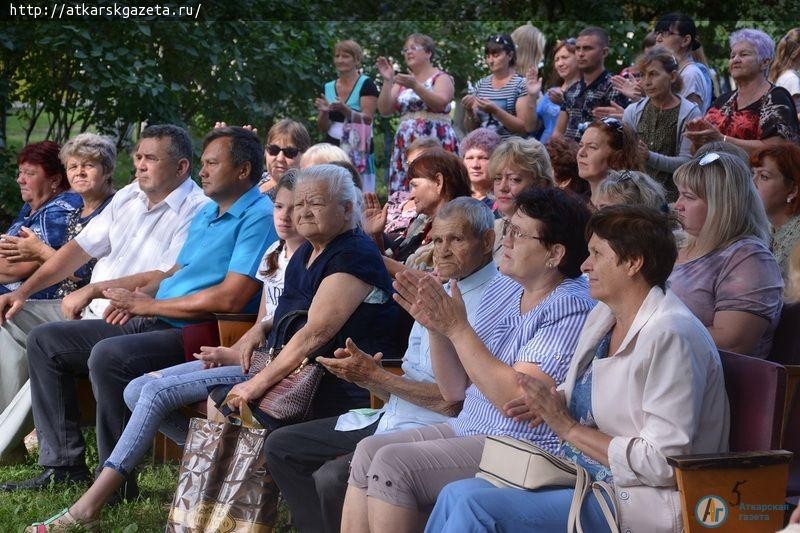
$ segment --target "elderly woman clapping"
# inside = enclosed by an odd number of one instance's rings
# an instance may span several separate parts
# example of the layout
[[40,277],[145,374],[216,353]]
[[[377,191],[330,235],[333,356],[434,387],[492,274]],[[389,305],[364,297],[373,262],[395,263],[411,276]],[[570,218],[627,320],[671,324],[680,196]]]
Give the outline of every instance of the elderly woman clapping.
[[[388,325],[396,321],[400,310],[391,299],[391,280],[376,246],[358,227],[360,213],[357,190],[347,169],[326,163],[299,172],[295,189],[293,219],[297,232],[308,241],[298,248],[286,269],[283,292],[273,316],[276,325],[286,314],[296,310],[308,310],[308,321],[288,342],[275,360],[250,379],[232,387],[230,405],[238,409],[241,403],[256,400],[295,369],[308,356],[314,354],[338,334],[342,338],[350,338],[369,353],[381,352],[388,357],[402,355],[402,346]],[[368,391],[325,373],[312,407],[315,418],[333,416],[353,408],[368,406]],[[272,347],[277,340],[274,329],[266,343]]]
[[780,139],[794,141],[798,133],[798,118],[792,97],[786,89],[772,84],[767,79],[767,73],[774,54],[774,41],[763,31],[751,29],[742,29],[730,34],[730,53],[729,64],[730,74],[737,86],[736,90],[721,95],[711,105],[703,119],[697,119],[688,123],[685,135],[692,141],[695,149],[707,143],[720,140],[734,144],[746,150],[751,154]]
[[593,303],[578,267],[587,254],[584,230],[590,214],[583,200],[557,188],[527,190],[517,196],[517,210],[505,225],[500,273],[486,289],[478,309],[474,329],[469,325],[461,295],[452,280],[450,286],[453,296],[448,295],[433,275],[405,272],[397,275],[398,300],[430,333],[432,366],[442,395],[447,401],[464,401],[464,406],[458,417],[443,424],[371,436],[359,443],[353,458],[342,523],[342,531],[413,531],[418,529],[426,512],[445,483],[475,475],[486,435],[509,435],[533,440],[544,448],[555,449],[559,444],[547,427],[532,429],[503,415],[502,406],[523,393],[516,383],[518,371],[551,387],[562,381],[579,332]]
[[[671,532],[682,529],[681,507],[673,470],[665,460],[668,455],[708,453],[727,451],[729,414],[719,354],[703,325],[666,285],[677,252],[669,216],[644,207],[614,206],[599,210],[589,223],[589,256],[582,268],[588,277],[591,295],[600,302],[587,318],[566,378],[557,391],[534,379],[519,375],[524,397],[507,405],[507,414],[546,425],[560,438],[559,454],[583,466],[594,479],[612,483],[619,507],[617,519],[621,531]],[[491,531],[563,531],[567,524],[574,488],[546,487],[533,491],[495,487],[487,481],[475,478],[451,484],[442,491],[426,528],[433,533],[486,530],[484,524],[492,524]],[[579,518],[585,531],[608,531],[608,525],[594,494],[588,495]]]

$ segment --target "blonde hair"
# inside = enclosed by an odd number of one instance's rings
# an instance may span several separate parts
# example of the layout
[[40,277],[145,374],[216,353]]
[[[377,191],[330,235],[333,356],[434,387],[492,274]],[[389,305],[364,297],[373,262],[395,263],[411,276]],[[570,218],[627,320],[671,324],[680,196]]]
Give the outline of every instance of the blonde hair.
[[749,166],[738,157],[727,153],[712,152],[706,155],[717,158],[701,166],[699,158],[692,160],[679,167],[672,176],[677,186],[690,190],[707,203],[707,215],[699,234],[695,237],[687,234],[687,246],[692,247],[694,256],[703,255],[745,237],[756,237],[768,246],[770,242],[769,223],[761,200],[755,188]]
[[511,33],[511,37],[516,47],[516,69],[523,77],[530,67],[534,66],[538,68],[542,61],[546,44],[546,39],[543,33],[536,27],[528,23],[517,28]]
[[525,139],[512,137],[499,145],[490,157],[488,165],[489,173],[493,180],[504,168],[512,167],[532,178],[537,186],[555,186],[554,174],[549,155],[543,144],[534,139]]
[[359,44],[356,41],[349,39],[337,42],[334,46],[334,54],[341,52],[352,56],[356,62],[357,66],[361,65],[363,58],[363,50]]
[[599,183],[597,191],[599,195],[605,195],[614,199],[614,205],[620,204],[625,205],[640,205],[663,211],[667,204],[664,187],[644,172],[626,170],[618,171],[612,171]]
[[791,303],[796,302],[800,302],[800,241],[793,248],[790,254],[787,267],[787,273],[786,286],[784,294],[785,300]]
[[778,77],[786,71],[794,68],[800,57],[800,28],[795,28],[788,31],[777,44],[775,56],[770,66],[768,78],[770,82],[775,83]]
[[345,161],[349,162],[349,158],[346,152],[341,148],[329,143],[317,143],[308,148],[301,157],[298,168],[303,169],[316,165],[338,161]]

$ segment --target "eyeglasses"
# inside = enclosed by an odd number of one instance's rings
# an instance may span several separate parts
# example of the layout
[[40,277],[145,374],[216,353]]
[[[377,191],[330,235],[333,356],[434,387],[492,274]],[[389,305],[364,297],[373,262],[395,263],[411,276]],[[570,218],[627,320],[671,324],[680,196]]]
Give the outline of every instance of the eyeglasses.
[[677,32],[673,32],[668,30],[662,30],[660,31],[654,31],[656,38],[664,38],[671,35],[677,36],[681,36],[681,34]]
[[715,152],[708,152],[697,162],[701,166],[705,166],[714,162],[720,159],[720,154]]
[[421,51],[425,49],[424,46],[418,45],[410,45],[412,46],[402,48],[401,50],[401,54],[405,55],[409,52],[416,52]]
[[522,238],[544,242],[544,240],[540,237],[526,234],[520,231],[520,228],[512,223],[509,219],[504,219],[503,224],[502,234],[503,238],[509,237],[513,243],[517,238]]
[[299,155],[300,151],[298,148],[289,146],[287,147],[281,147],[275,144],[269,144],[266,148],[267,153],[271,156],[276,157],[281,151],[289,159],[293,159]]
[[572,46],[576,46],[576,38],[572,37],[570,37],[559,41],[559,44],[567,45]]

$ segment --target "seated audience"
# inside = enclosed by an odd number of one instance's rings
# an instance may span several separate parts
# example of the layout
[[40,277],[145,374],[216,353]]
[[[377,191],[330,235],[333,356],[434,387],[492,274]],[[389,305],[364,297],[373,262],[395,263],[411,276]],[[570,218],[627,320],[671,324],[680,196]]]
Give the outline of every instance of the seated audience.
[[471,132],[462,139],[459,150],[462,155],[463,161],[467,168],[472,190],[472,197],[481,201],[492,210],[494,203],[494,198],[492,193],[493,181],[489,173],[488,164],[490,157],[501,141],[496,132],[486,128],[478,128]]
[[615,118],[608,117],[590,122],[581,137],[577,154],[578,175],[589,183],[591,191],[591,200],[594,205],[598,185],[607,175],[610,170],[641,170],[641,160],[638,153],[638,138],[636,132],[630,126]]
[[695,159],[677,169],[674,177],[680,195],[674,207],[686,234],[686,243],[679,251],[678,260],[670,277],[670,287],[708,329],[717,346],[722,349],[762,358],[768,355],[782,307],[782,281],[779,267],[768,247],[770,238],[768,221],[747,164],[735,156],[723,153],[709,152],[699,159]]
[[[384,231],[392,237],[396,237],[407,229],[412,220],[416,217],[416,212],[413,200],[410,199],[410,192],[406,190],[398,190],[388,196],[387,201],[387,218],[386,227]],[[419,137],[406,148],[406,166],[410,165],[419,155],[430,149],[437,148],[441,148],[441,143],[438,139],[431,137]],[[374,194],[370,192],[365,194],[369,195]]]
[[560,188],[569,190],[583,197],[588,201],[591,194],[591,190],[588,182],[579,176],[577,161],[578,144],[574,140],[561,137],[562,138],[553,138],[544,144],[549,156],[552,165],[555,183]]
[[639,205],[666,212],[668,209],[664,187],[643,172],[623,170],[623,171],[611,171],[605,179],[598,186],[595,206],[599,209],[612,205]]
[[501,407],[523,394],[517,378],[519,372],[541,382],[548,389],[562,382],[585,318],[595,302],[588,297],[586,281],[580,276],[579,266],[586,256],[585,226],[590,210],[579,198],[554,187],[526,191],[517,196],[518,211],[506,222],[500,271],[505,275],[493,279],[477,311],[474,330],[468,321],[461,294],[454,280],[449,281],[449,296],[434,275],[398,274],[396,298],[430,334],[432,367],[444,400],[465,402],[459,416],[445,423],[371,436],[359,442],[353,457],[341,528],[349,532],[373,531],[388,532],[417,530],[441,488],[449,482],[473,476],[477,471],[485,435],[507,435],[526,438],[553,452],[559,441],[546,425],[531,429],[526,422],[517,422],[505,416]]
[[273,324],[272,320],[279,296],[282,292],[285,269],[294,252],[305,240],[296,231],[292,221],[294,177],[294,170],[288,170],[278,184],[273,214],[273,223],[279,238],[264,253],[257,276],[264,283],[256,324],[231,347],[203,347],[195,356],[199,360],[184,363],[140,376],[129,383],[124,392],[124,399],[132,413],[118,441],[93,484],[65,513],[56,516],[52,526],[74,523],[89,529],[96,522],[102,509],[115,492],[135,470],[150,448],[154,437],[159,430],[178,444],[183,445],[189,428],[188,420],[177,410],[184,405],[189,405],[203,400],[208,396],[209,387],[237,383],[246,380],[249,360],[254,348],[263,344]]
[[[564,382],[555,395],[547,385],[522,374],[518,379],[525,396],[507,406],[507,414],[550,428],[560,438],[559,454],[583,466],[593,479],[613,485],[618,508],[619,531],[675,532],[682,529],[681,503],[673,469],[665,459],[671,455],[725,452],[728,446],[729,412],[720,357],[706,329],[666,285],[677,252],[668,216],[644,207],[615,206],[598,211],[589,223],[589,257],[581,267],[588,277],[591,295],[600,301],[587,319]],[[477,478],[454,482],[442,490],[425,531],[449,533],[489,529],[493,531],[560,531],[566,529],[574,487],[546,487],[533,491],[495,487],[486,480]],[[589,491],[579,516],[584,531],[608,531],[607,523],[593,492]]]
[[[192,152],[191,143],[186,130],[170,125],[148,126],[142,133],[134,159],[134,168],[140,179],[116,193],[104,209],[100,209],[104,193],[111,190],[109,182],[115,161],[113,141],[90,134],[84,134],[68,142],[62,150],[62,159],[76,165],[68,174],[74,176],[75,187],[85,198],[84,208],[75,211],[68,223],[67,233],[77,235],[45,261],[28,280],[12,293],[0,297],[0,321],[3,325],[0,340],[3,357],[0,361],[0,372],[4,385],[16,375],[20,381],[8,397],[13,399],[0,416],[0,458],[22,447],[22,440],[33,428],[30,385],[25,357],[27,335],[38,325],[50,322],[86,318],[102,318],[107,302],[102,293],[109,280],[131,275],[141,276],[134,286],[145,285],[156,270],[166,271],[172,266],[184,241],[192,217],[208,200],[197,185],[188,177]],[[56,287],[59,300],[34,300],[29,298],[47,287]],[[18,370],[12,371],[6,364],[16,357]],[[25,368],[24,375],[19,374],[21,366]]]
[[511,138],[496,148],[489,161],[489,174],[492,178],[497,219],[495,223],[495,240],[493,251],[495,262],[499,264],[503,254],[503,229],[505,220],[509,219],[517,212],[516,196],[529,187],[548,188],[554,186],[553,168],[544,145],[533,139]]
[[789,254],[800,238],[800,148],[796,143],[783,142],[757,152],[752,158],[755,185],[772,228],[771,248],[785,278],[788,271]]
[[676,59],[666,48],[657,47],[652,49],[639,60],[637,65],[642,75],[642,84],[646,97],[628,106],[623,113],[622,121],[636,130],[639,138],[638,152],[644,162],[646,171],[666,188],[668,200],[672,202],[677,198],[677,191],[671,176],[676,168],[691,158],[691,141],[683,135],[688,121],[702,116],[697,104],[677,94],[680,88],[681,80]]
[[401,263],[407,267],[431,271],[433,265],[431,257],[432,245],[428,235],[433,220],[441,207],[454,198],[471,195],[470,183],[466,168],[461,160],[455,154],[436,148],[427,150],[415,158],[409,167],[408,174],[411,191],[411,198],[414,202],[417,215],[403,234],[391,241],[384,232],[387,216],[387,209],[380,206],[376,196],[371,194],[365,195],[364,220],[364,231],[373,238],[389,259],[387,266],[391,274],[402,268]]
[[[381,352],[388,358],[399,358],[401,341],[392,329],[385,326],[396,322],[401,311],[391,300],[391,279],[374,244],[358,226],[360,216],[357,190],[348,171],[336,165],[324,164],[299,171],[295,188],[293,220],[298,233],[307,240],[296,251],[286,270],[284,288],[273,318],[275,325],[286,314],[296,310],[308,310],[308,322],[283,346],[280,356],[258,373],[230,389],[229,407],[236,409],[244,402],[254,402],[299,366],[306,357],[313,355],[335,338],[349,338],[369,353]],[[337,415],[351,408],[365,407],[369,402],[368,391],[326,372],[312,405],[314,419]],[[254,414],[264,426],[273,429],[280,424],[258,409],[254,409]],[[266,344],[271,347],[275,345],[276,333],[273,328]]]
[[275,192],[274,190],[284,173],[290,168],[297,168],[302,155],[312,144],[310,135],[302,123],[289,119],[283,119],[272,125],[267,134],[265,149],[265,169],[258,183],[259,190],[270,197],[274,201]]
[[[0,490],[39,489],[55,481],[88,479],[74,379],[88,372],[97,401],[96,424],[99,464],[104,465],[121,435],[127,415],[123,394],[126,384],[143,374],[185,361],[180,327],[216,313],[255,312],[262,283],[256,277],[261,256],[276,237],[272,223],[272,202],[260,194],[256,186],[263,167],[263,147],[254,133],[241,127],[228,127],[213,129],[203,140],[202,167],[199,174],[205,194],[212,200],[192,219],[186,239],[172,268],[108,281],[102,295],[110,300],[103,319],[44,323],[30,332],[27,343],[34,417],[40,449],[39,463],[45,470],[33,479],[0,485]],[[171,143],[150,143],[144,138],[137,154],[156,161],[154,168],[176,165],[170,154]],[[103,246],[103,235],[85,230],[76,239],[79,245],[89,242],[95,247]],[[139,186],[157,186],[156,175],[143,172],[138,177]],[[183,179],[188,173],[189,159],[181,157],[177,166],[183,168]],[[2,301],[1,312],[14,302]],[[138,228],[133,240],[140,239],[142,228]],[[106,211],[86,228],[101,220]]]
[[[357,443],[367,436],[443,422],[460,411],[461,402],[444,400],[436,384],[431,365],[428,331],[417,322],[412,328],[402,366],[404,376],[398,376],[382,368],[373,356],[362,351],[353,343],[348,343],[347,349],[337,351],[335,359],[321,359],[323,363],[333,374],[366,388],[386,402],[382,409],[368,414],[352,411],[341,416],[317,420],[278,429],[269,435],[264,445],[269,469],[291,511],[294,526],[301,532],[338,532],[351,457]],[[491,256],[493,217],[489,209],[474,199],[462,197],[446,203],[434,220],[430,234],[434,245],[434,262],[440,279],[456,279],[464,299],[470,324],[475,324],[476,312],[485,290],[497,272]]]
[[766,77],[775,47],[772,38],[762,31],[748,28],[734,31],[730,36],[730,52],[729,67],[731,76],[736,83],[736,90],[720,95],[712,104],[704,118],[690,121],[685,134],[692,142],[695,150],[706,143],[717,140],[733,143],[751,154],[779,140],[796,141],[798,133],[798,118],[793,99],[787,90],[769,82]]

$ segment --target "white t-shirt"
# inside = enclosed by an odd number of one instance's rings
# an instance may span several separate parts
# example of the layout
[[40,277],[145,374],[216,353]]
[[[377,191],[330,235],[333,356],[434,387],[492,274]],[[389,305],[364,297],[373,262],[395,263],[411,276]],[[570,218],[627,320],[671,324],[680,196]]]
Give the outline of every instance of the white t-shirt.
[[285,248],[281,251],[278,257],[278,266],[277,270],[269,275],[261,274],[268,269],[268,256],[277,249],[281,241],[279,240],[268,247],[263,257],[257,273],[256,277],[263,282],[265,309],[264,321],[271,319],[273,316],[278,303],[278,300],[284,289],[284,281],[285,271],[289,261]]
[[679,72],[682,83],[682,88],[679,95],[686,98],[693,94],[697,94],[702,99],[701,112],[705,113],[711,105],[710,97],[712,93],[709,81],[701,69],[696,63],[692,62],[683,67]]
[[785,88],[796,101],[800,93],[800,75],[795,69],[787,69],[776,79],[775,85]]

